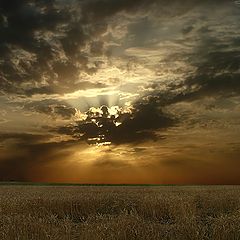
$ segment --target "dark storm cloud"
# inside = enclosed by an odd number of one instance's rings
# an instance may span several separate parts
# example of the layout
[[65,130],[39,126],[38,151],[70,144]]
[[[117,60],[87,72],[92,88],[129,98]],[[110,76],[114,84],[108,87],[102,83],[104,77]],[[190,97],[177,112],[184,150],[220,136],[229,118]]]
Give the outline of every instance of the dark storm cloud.
[[87,116],[86,120],[80,121],[73,125],[61,127],[56,131],[60,134],[64,134],[72,136],[77,139],[86,141],[90,144],[103,143],[110,142],[114,144],[119,144],[134,143],[132,144],[140,143],[147,140],[156,141],[162,137],[158,136],[156,131],[167,128],[173,126],[177,123],[177,119],[173,118],[160,110],[158,105],[154,102],[150,103],[136,103],[134,111],[131,113],[125,113],[120,111],[116,116],[109,113],[108,107],[104,106],[101,107],[101,113],[95,113],[90,110],[87,112]]
[[[63,127],[58,131],[63,134],[68,134],[80,139],[88,141],[90,143],[106,142],[108,141],[116,144],[140,142],[146,140],[157,140],[156,130],[162,129],[173,126],[177,121],[173,116],[169,116],[162,112],[161,109],[175,103],[183,101],[191,101],[208,96],[215,97],[226,97],[230,95],[238,95],[240,88],[239,74],[240,62],[240,53],[238,48],[233,49],[232,46],[236,46],[236,37],[230,35],[227,41],[219,33],[221,30],[211,30],[207,27],[203,27],[196,29],[191,25],[182,27],[182,33],[185,35],[189,34],[198,39],[196,46],[191,53],[186,54],[180,52],[169,57],[171,61],[175,61],[174,58],[187,59],[189,64],[195,67],[195,71],[180,82],[171,82],[166,89],[162,88],[162,83],[155,82],[148,88],[156,90],[147,91],[145,96],[146,102],[143,97],[139,102],[135,104],[135,112],[126,116],[120,114],[118,118],[98,116],[89,117],[86,121],[79,122],[75,126]],[[134,24],[134,31],[141,32],[142,28],[138,29]],[[119,122],[123,123],[117,127],[115,123]],[[120,119],[124,116],[124,120]]]
[[[89,57],[80,50],[88,43],[90,44],[90,54],[95,55],[99,55],[103,54],[103,42],[95,39],[101,34],[107,31],[107,19],[117,13],[123,11],[134,13],[138,10],[147,10],[153,3],[157,4],[156,8],[162,11],[166,15],[183,14],[200,1],[186,1],[185,7],[172,9],[172,5],[166,1],[144,0],[122,0],[118,1],[114,0],[69,1],[38,1],[30,0],[26,1],[18,0],[10,1],[6,0],[2,0],[0,4],[0,50],[1,54],[0,69],[0,88],[9,93],[25,94],[29,96],[36,94],[50,94],[54,92],[69,92],[78,89],[96,87],[102,87],[97,84],[93,86],[84,84],[76,83],[79,73],[84,71],[91,75],[97,71],[98,67],[88,67]],[[32,83],[32,88],[24,88],[20,83]],[[138,28],[137,32],[143,28]]]
[[240,66],[240,51],[227,51],[223,49],[214,48],[213,51],[209,52],[199,53],[199,57],[204,58],[200,62],[196,63],[197,70],[193,75],[188,77],[181,86],[173,86],[173,88],[183,87],[186,89],[179,93],[175,94],[169,102],[189,101],[202,98],[208,96],[217,97],[221,97],[238,96],[240,92],[240,72],[239,74]]
[[217,51],[206,54],[204,62],[199,64],[197,67],[197,71],[195,75],[186,80],[186,84],[190,87],[196,85],[199,89],[199,93],[203,95],[211,95],[213,94],[228,95],[229,93],[234,94],[239,94],[240,88],[240,72],[239,74],[240,66],[240,51]]
[[[54,57],[53,51],[53,47],[47,39],[37,39],[35,35],[36,31],[43,30],[43,31],[50,30],[54,30],[54,28],[64,20],[65,21],[69,20],[70,16],[66,17],[66,12],[61,12],[56,9],[53,9],[50,1],[47,5],[42,1],[38,1],[38,3],[34,3],[34,1],[1,1],[0,12],[3,20],[0,29],[0,34],[1,38],[0,42],[1,56],[3,58],[0,65],[1,73],[1,86],[6,92],[21,93],[19,83],[28,81],[32,82],[40,80],[42,72],[47,71],[51,75],[53,75],[48,66],[48,61]],[[35,59],[26,64],[26,59],[18,57],[22,51],[29,54],[34,54]],[[50,93],[49,88],[40,87],[37,93]],[[13,58],[18,59],[18,64],[13,62]],[[14,52],[16,49],[18,53]]]
[[[237,34],[231,29],[227,36],[222,33],[226,31],[226,26],[217,27],[217,29],[214,29],[216,23],[211,24],[207,28],[206,26],[199,29],[195,29],[191,26],[185,26],[182,30],[183,34],[190,34],[188,41],[193,37],[198,40],[194,43],[197,45],[193,48],[193,52],[187,54],[183,53],[175,53],[169,56],[165,61],[170,63],[176,61],[182,61],[182,59],[187,59],[187,62],[196,69],[180,81],[172,82],[167,86],[167,89],[159,90],[161,87],[161,83],[156,82],[148,86],[150,89],[156,89],[146,93],[145,95],[163,107],[172,104],[184,101],[189,101],[189,102],[206,97],[221,98],[227,98],[233,96],[238,96],[240,92],[240,54]],[[240,25],[238,22],[235,22],[233,29]],[[235,15],[231,16],[231,20],[238,19]],[[182,40],[175,41],[183,44]]]
[[[152,3],[166,17],[171,17],[182,14],[197,6],[213,6],[217,7],[216,3],[225,5],[226,1],[184,1],[184,6],[179,7],[179,1],[167,2],[168,1],[124,0],[119,1],[109,0],[75,1],[12,1],[2,0],[0,7],[0,33],[1,37],[0,42],[1,56],[4,61],[0,61],[0,86],[5,92],[23,94],[30,96],[37,94],[67,93],[78,89],[99,88],[107,86],[101,83],[78,80],[78,76],[81,71],[85,71],[90,74],[97,71],[97,67],[88,67],[89,56],[80,51],[89,41],[90,45],[90,53],[97,56],[103,54],[103,42],[94,40],[100,34],[106,32],[107,26],[107,18],[121,11],[133,13],[137,10],[146,10]],[[194,75],[186,79],[183,85],[187,90],[172,94],[179,86],[172,86],[171,92],[158,92],[159,97],[158,101],[161,108],[163,101],[167,104],[208,94],[210,95],[216,92],[230,92],[239,90],[239,72],[239,51],[226,51],[226,44],[221,47],[216,36],[215,40],[209,36],[212,30],[205,26],[199,29],[197,35],[194,24],[190,22],[188,26],[183,26],[182,31],[184,35],[196,34],[202,43],[198,52],[192,56],[187,56],[191,64],[196,66],[198,70]],[[151,30],[150,22],[143,19],[138,23],[130,24],[128,31],[142,37],[136,44],[142,45],[146,31]],[[40,107],[36,106],[37,111],[48,113],[53,111],[52,106],[46,106]],[[15,50],[26,51],[27,57],[20,58]],[[232,39],[231,45],[238,46],[238,37]],[[40,83],[44,74],[48,77],[43,86]],[[33,83],[27,87],[21,86],[22,81]],[[67,58],[62,58],[58,55],[64,54]],[[18,64],[13,61],[13,57],[17,60]],[[198,57],[202,59],[195,62]],[[156,94],[150,92],[150,96]],[[39,30],[40,36],[36,35]],[[50,36],[45,34],[51,32]],[[182,58],[187,57],[180,54]]]
[[[25,94],[29,96],[36,94],[50,94],[54,92],[69,92],[78,89],[83,89],[102,86],[98,84],[76,83],[77,79],[80,72],[84,71],[91,74],[97,71],[97,67],[88,67],[88,57],[80,52],[88,41],[91,46],[90,53],[94,55],[102,55],[103,42],[93,40],[100,34],[106,32],[107,26],[105,19],[120,11],[134,11],[146,5],[150,5],[153,1],[136,0],[128,1],[124,0],[118,1],[107,0],[103,1],[52,1],[16,0],[10,1],[6,0],[2,0],[0,4],[0,76],[1,80],[0,85],[1,89],[8,93]],[[26,83],[32,83],[32,88],[25,89],[21,84]],[[44,85],[41,86],[43,79],[47,74]]]
[[[82,53],[81,49],[88,43],[90,44],[90,54],[97,56],[103,54],[103,42],[95,39],[101,34],[107,31],[107,18],[112,16],[117,13],[123,11],[134,13],[138,10],[147,10],[153,3],[163,16],[168,17],[184,14],[192,8],[200,4],[207,4],[212,6],[216,6],[216,1],[191,1],[185,0],[180,8],[178,1],[168,2],[164,1],[144,0],[102,0],[80,1],[36,1],[30,0],[26,1],[18,0],[10,1],[6,0],[2,0],[0,4],[0,50],[1,54],[0,61],[0,85],[1,89],[8,93],[26,94],[28,96],[39,94],[68,93],[78,89],[99,88],[103,87],[103,83],[89,83],[82,80],[78,81],[79,72],[85,72],[92,74],[99,70],[97,66],[93,67],[88,66],[90,56]],[[138,39],[141,44],[146,36],[146,31],[151,30],[150,22],[146,25],[144,35],[142,32],[144,21],[130,25],[129,32],[134,25],[134,34],[143,37]],[[185,26],[182,30],[184,34],[188,34],[193,30],[193,26]],[[22,86],[22,83],[31,83],[30,87]],[[217,1],[218,5],[226,1]],[[233,59],[235,65],[239,59]]]
[[[34,35],[35,31],[40,30],[55,30],[58,24],[60,24],[70,20],[71,18],[69,11],[65,11],[60,7],[55,6],[54,1],[49,1],[15,0],[11,1],[3,0],[0,4],[1,14],[4,21],[1,25],[1,46],[8,46],[8,44],[15,44],[19,47],[30,51],[31,52],[33,51],[39,53],[39,54],[45,50],[51,50],[50,45],[46,42],[42,42],[37,40]],[[49,45],[49,49],[45,48]]]
[[227,31],[227,27],[229,30],[230,26],[223,22],[223,26],[220,26],[216,23],[209,24],[198,29],[195,34],[199,39],[198,45],[194,51],[193,55],[189,57],[192,65],[196,67],[196,72],[185,81],[186,85],[190,87],[197,86],[202,95],[220,94],[221,95],[232,93],[233,94],[239,94],[240,86],[239,78],[240,62],[240,50],[237,42],[238,36],[236,31],[239,29],[239,13],[238,9],[233,7],[231,11],[231,15],[226,16],[228,20],[235,21],[232,25],[233,29]]

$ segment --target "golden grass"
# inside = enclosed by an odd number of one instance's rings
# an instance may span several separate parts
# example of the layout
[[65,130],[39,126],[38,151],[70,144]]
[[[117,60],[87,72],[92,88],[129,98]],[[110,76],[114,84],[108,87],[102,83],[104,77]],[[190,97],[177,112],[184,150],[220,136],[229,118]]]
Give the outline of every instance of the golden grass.
[[185,239],[193,240],[198,239],[231,240],[240,239],[240,186],[161,186],[157,187],[129,186],[117,187],[111,186],[0,186],[0,240],[7,240],[32,240],[43,239],[60,240],[85,239],[94,240],[107,239],[118,240],[145,239],[149,240],[162,239],[174,239],[178,240]]

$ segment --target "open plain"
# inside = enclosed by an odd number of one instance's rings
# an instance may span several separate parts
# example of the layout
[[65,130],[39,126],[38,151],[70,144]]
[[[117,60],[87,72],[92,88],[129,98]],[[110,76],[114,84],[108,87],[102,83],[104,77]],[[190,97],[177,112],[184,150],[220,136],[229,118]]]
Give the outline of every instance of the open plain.
[[26,240],[49,239],[54,240],[87,239],[91,240],[110,239],[114,240],[121,239],[129,240],[134,239],[199,239],[231,240],[240,239],[240,186],[234,186],[55,186],[1,185],[0,190],[0,240]]

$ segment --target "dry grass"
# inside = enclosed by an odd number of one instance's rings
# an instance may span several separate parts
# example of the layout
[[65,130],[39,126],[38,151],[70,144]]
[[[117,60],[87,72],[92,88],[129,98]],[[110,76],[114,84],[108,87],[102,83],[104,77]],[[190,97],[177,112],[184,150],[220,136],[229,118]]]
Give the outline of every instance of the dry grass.
[[132,187],[82,186],[0,186],[0,240],[7,240],[13,239],[26,240],[49,239],[53,240],[68,239],[88,239],[92,240],[109,239],[116,240],[121,239],[155,239],[189,239],[193,240],[202,239],[223,239],[230,240],[240,239],[240,186],[195,186],[175,187],[171,186],[149,187]]

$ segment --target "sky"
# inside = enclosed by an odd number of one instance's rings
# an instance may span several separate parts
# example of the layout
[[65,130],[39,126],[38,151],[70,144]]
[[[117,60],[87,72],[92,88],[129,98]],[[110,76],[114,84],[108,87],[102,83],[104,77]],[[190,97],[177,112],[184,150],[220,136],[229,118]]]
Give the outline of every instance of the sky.
[[66,182],[77,183],[114,183],[191,184],[240,184],[240,2],[231,0],[44,0],[1,0],[0,5],[0,181]]

